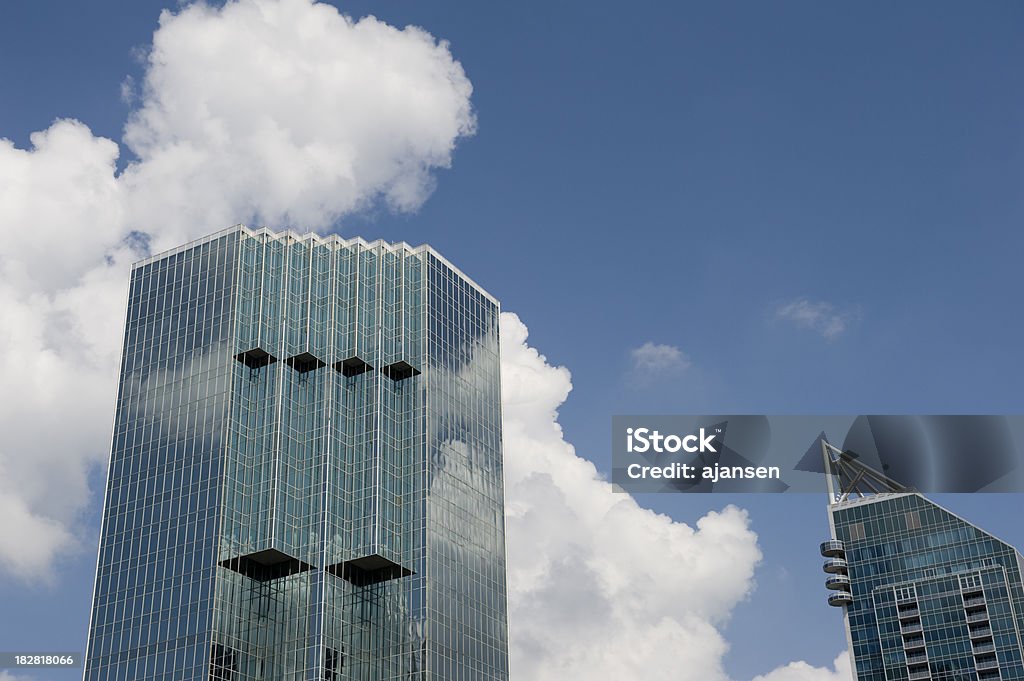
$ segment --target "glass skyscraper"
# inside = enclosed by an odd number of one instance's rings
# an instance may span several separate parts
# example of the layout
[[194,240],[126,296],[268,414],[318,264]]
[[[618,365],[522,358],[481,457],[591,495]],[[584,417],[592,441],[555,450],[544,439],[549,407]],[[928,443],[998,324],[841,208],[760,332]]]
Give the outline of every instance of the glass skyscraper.
[[137,263],[132,272],[123,355],[85,672],[85,681],[142,680],[505,680],[508,676],[498,325],[499,303],[430,248],[250,229],[240,226]]
[[824,443],[829,476],[830,503],[828,508],[832,539],[821,544],[830,605],[842,607],[857,681],[1024,680],[1021,633],[1024,628],[1024,589],[1022,583],[1023,557],[1011,546],[915,492],[899,488],[897,484]]

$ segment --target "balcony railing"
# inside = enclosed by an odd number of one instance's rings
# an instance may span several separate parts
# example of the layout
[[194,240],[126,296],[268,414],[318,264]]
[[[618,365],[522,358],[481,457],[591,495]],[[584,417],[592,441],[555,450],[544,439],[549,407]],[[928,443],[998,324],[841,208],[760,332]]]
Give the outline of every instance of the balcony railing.
[[820,543],[820,549],[821,555],[825,557],[836,557],[845,558],[845,544],[840,540],[833,539]]
[[919,616],[920,612],[918,607],[915,605],[911,607],[904,608],[898,609],[898,617],[901,619],[906,619],[915,618]]
[[987,622],[989,618],[988,617],[987,611],[983,612],[967,614],[967,623],[983,622]]
[[926,652],[922,652],[918,653],[906,654],[906,661],[908,665],[918,664],[922,663],[926,663],[928,659]]
[[991,627],[984,626],[980,627],[969,628],[969,635],[971,639],[991,637],[992,633]]
[[850,578],[845,575],[835,575],[828,578],[825,583],[827,588],[833,590],[848,590],[850,585]]
[[901,630],[904,635],[908,634],[919,633],[923,631],[922,626],[919,622],[913,622],[911,623],[901,623]]
[[914,637],[904,638],[904,648],[908,650],[924,648],[925,646],[925,641],[923,636],[918,636]]
[[975,660],[975,667],[979,670],[985,670],[998,669],[998,662],[995,656]]
[[823,565],[823,571],[832,574],[847,574],[848,564],[846,560],[841,558],[832,558],[825,561]]
[[930,678],[930,671],[926,669],[919,671],[913,671],[909,672],[908,677],[909,681],[918,681]]
[[979,643],[975,642],[975,644],[973,648],[973,652],[975,655],[993,652],[995,651],[994,643],[990,642],[983,642]]
[[841,607],[846,605],[850,605],[853,601],[852,594],[846,591],[839,591],[828,596],[828,605],[835,607]]
[[970,597],[964,597],[964,606],[967,608],[985,605],[986,601],[985,596],[974,596]]

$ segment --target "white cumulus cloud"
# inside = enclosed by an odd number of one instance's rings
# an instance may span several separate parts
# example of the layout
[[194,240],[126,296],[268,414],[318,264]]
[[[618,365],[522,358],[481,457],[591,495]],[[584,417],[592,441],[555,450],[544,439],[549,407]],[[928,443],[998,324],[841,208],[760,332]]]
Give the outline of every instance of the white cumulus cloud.
[[0,140],[0,223],[4,236],[0,243],[0,341],[5,349],[0,357],[0,501],[0,568],[26,579],[49,576],[55,555],[76,545],[75,520],[88,498],[88,470],[105,459],[109,439],[129,255],[122,243],[122,191],[114,176],[117,146],[111,141],[94,137],[82,123],[58,120],[48,130],[31,135],[32,150],[19,150],[6,140]]
[[831,341],[842,335],[856,316],[855,313],[839,311],[830,303],[823,301],[813,301],[802,298],[778,306],[775,311],[775,318],[790,321],[800,327],[812,330],[816,332],[826,339]]
[[634,371],[644,375],[651,376],[664,373],[677,372],[692,366],[689,357],[677,347],[666,344],[659,344],[649,341],[630,351]]
[[419,207],[433,188],[431,169],[449,166],[456,139],[474,132],[475,120],[469,100],[473,87],[447,46],[416,26],[399,30],[370,16],[355,22],[328,5],[302,0],[244,0],[216,8],[196,3],[175,14],[164,11],[150,51],[139,102],[125,129],[125,142],[138,158],[121,178],[129,189],[133,212],[140,220],[157,219],[162,223],[157,248],[175,245],[184,238],[238,222],[274,225],[294,224],[313,229],[326,228],[340,216],[380,198],[396,210],[409,211]]
[[855,681],[848,652],[842,652],[834,661],[832,670],[826,667],[814,667],[804,662],[795,662],[777,669],[767,674],[755,677],[754,681]]
[[330,6],[306,0],[234,0],[216,8],[200,3],[162,14],[124,133],[130,161],[120,174],[115,166],[123,150],[115,141],[95,136],[81,121],[60,120],[32,136],[28,150],[0,138],[0,338],[6,351],[0,355],[0,513],[0,568],[27,580],[50,576],[56,557],[76,547],[78,516],[89,498],[88,472],[107,459],[129,267],[149,247],[158,251],[239,222],[305,229],[327,229],[343,215],[381,202],[395,210],[413,211],[431,194],[433,169],[449,166],[456,140],[475,131],[470,82],[444,42],[413,26],[400,30],[370,17],[355,22]]
[[572,388],[568,370],[548,365],[544,357],[527,344],[527,329],[514,314],[502,315],[502,374],[504,417],[511,647],[513,678],[535,681],[575,678],[598,680],[636,678],[639,669],[647,680],[727,679],[721,663],[727,646],[720,629],[734,606],[752,590],[754,569],[761,556],[745,512],[732,506],[708,513],[692,527],[640,507],[631,496],[615,492],[589,461],[579,456],[564,439],[556,412]]

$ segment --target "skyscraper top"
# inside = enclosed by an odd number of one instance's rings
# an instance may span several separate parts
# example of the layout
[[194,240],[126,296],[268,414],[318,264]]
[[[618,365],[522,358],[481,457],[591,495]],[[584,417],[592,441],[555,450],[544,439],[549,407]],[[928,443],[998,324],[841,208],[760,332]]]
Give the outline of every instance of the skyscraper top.
[[176,247],[154,254],[133,263],[133,269],[139,268],[208,242],[212,242],[229,234],[237,232],[252,237],[264,237],[272,240],[296,242],[310,242],[331,247],[345,247],[360,246],[366,249],[382,248],[390,252],[405,251],[412,254],[429,253],[458,275],[494,304],[501,306],[498,300],[429,244],[413,246],[404,241],[392,243],[379,239],[372,241],[367,241],[361,237],[344,238],[337,234],[323,235],[313,232],[301,234],[292,230],[276,232],[265,227],[253,229],[243,224],[237,224]]
[[894,480],[875,468],[860,461],[855,453],[842,450],[832,445],[822,438],[821,444],[830,505],[845,503],[852,499],[910,492],[914,490]]

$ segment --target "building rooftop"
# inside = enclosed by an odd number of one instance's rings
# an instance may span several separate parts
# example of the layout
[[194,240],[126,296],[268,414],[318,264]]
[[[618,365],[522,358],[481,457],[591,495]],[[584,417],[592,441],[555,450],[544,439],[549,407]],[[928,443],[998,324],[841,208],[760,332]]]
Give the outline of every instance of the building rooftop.
[[406,251],[413,254],[428,253],[443,263],[494,304],[500,307],[500,302],[481,286],[428,244],[412,246],[405,242],[390,243],[380,239],[372,241],[367,241],[360,237],[344,238],[336,234],[322,235],[312,232],[301,234],[292,230],[277,232],[264,227],[254,229],[242,224],[237,224],[171,249],[151,255],[134,263],[133,270],[234,233],[242,233],[252,237],[260,237],[265,236],[278,241],[311,242],[329,246],[342,247],[361,246],[367,249],[382,248],[391,252]]

